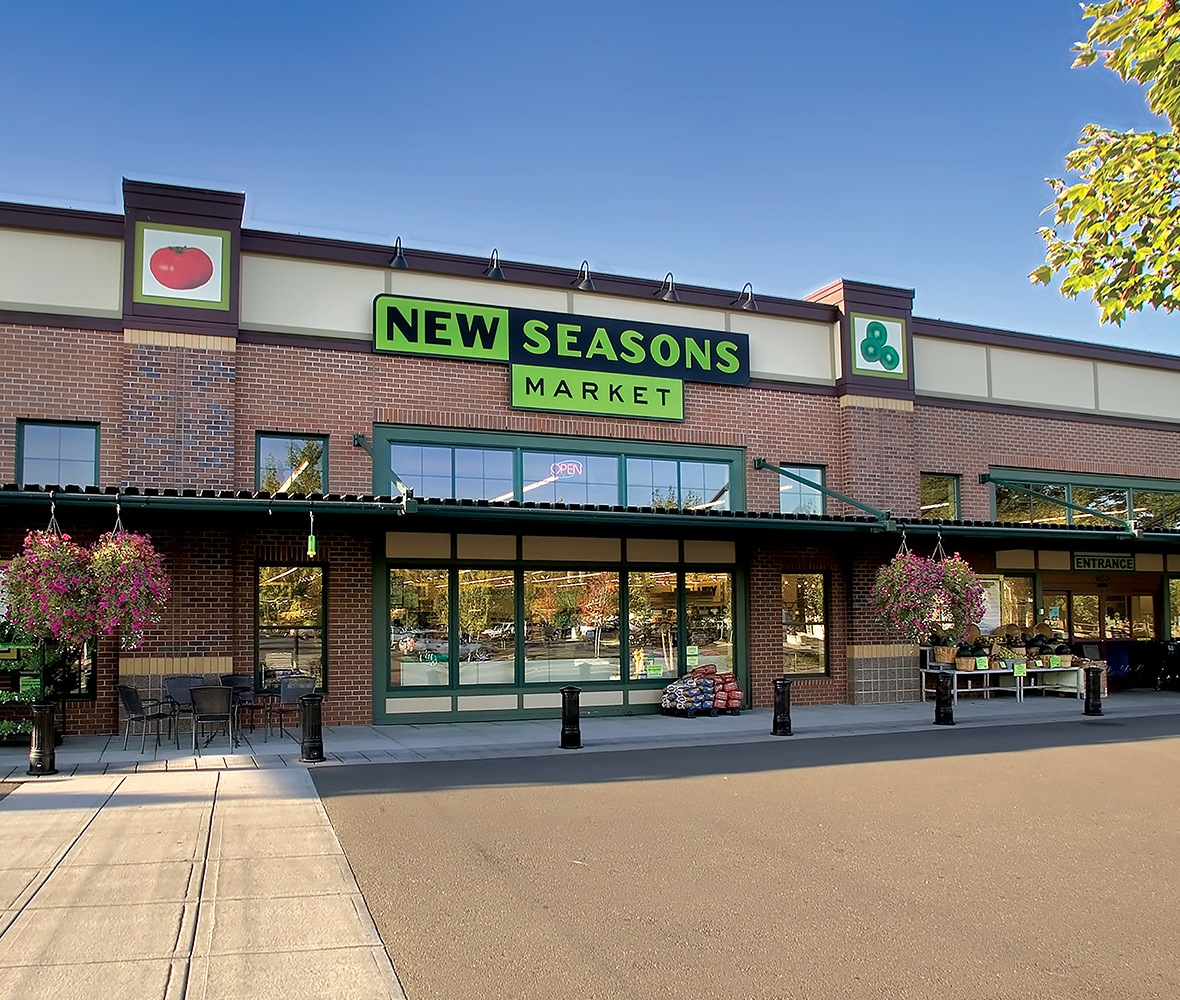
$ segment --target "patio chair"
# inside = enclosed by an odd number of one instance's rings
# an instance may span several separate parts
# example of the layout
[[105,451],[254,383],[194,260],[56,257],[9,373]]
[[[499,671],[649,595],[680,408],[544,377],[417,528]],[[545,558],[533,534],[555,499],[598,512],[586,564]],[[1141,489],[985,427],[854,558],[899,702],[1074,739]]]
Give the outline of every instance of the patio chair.
[[265,706],[260,701],[255,699],[254,676],[243,674],[225,674],[220,676],[221,684],[233,690],[233,704],[236,716],[236,728],[240,735],[242,727],[242,716],[248,710],[251,714],[251,731],[254,732],[254,713]]
[[137,689],[126,685],[116,685],[125,715],[125,727],[124,750],[126,750],[132,725],[135,721],[140,723],[142,732],[141,753],[146,752],[146,741],[147,723],[155,721],[156,747],[160,747],[160,721],[167,719],[171,727],[172,709],[159,699],[141,699]]
[[192,714],[192,705],[189,692],[193,687],[206,684],[203,675],[173,675],[164,679],[167,702],[171,713],[171,721],[170,725],[174,727],[177,749],[179,749],[179,723],[181,714]]
[[[231,688],[221,685],[204,685],[190,688],[193,728],[193,756],[199,755],[198,742],[198,730],[205,725],[225,726],[228,733],[231,750],[236,746],[233,722],[233,692]],[[215,729],[206,741],[206,747],[216,733]]]
[[[293,712],[297,718],[300,707],[299,700],[305,694],[313,693],[316,689],[316,678],[301,676],[289,676],[282,678],[278,700],[272,704],[272,711],[278,712],[280,732],[280,737],[284,736],[283,718],[285,712]],[[271,727],[268,720],[268,734]]]

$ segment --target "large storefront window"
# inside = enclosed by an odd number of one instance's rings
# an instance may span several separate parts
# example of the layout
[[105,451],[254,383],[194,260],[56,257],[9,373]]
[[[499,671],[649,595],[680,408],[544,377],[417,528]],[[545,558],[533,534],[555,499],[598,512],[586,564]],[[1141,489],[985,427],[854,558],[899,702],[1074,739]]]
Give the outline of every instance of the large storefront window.
[[449,570],[433,568],[412,569],[390,568],[389,575],[390,646],[389,687],[394,688],[405,686],[446,686],[449,682]]
[[524,572],[525,672],[525,683],[620,680],[619,574],[614,572],[538,570]]
[[650,507],[667,510],[741,510],[745,500],[745,457],[740,449],[689,445],[671,446],[634,442],[620,443],[539,435],[529,436],[529,448],[520,447],[515,436],[483,431],[460,431],[376,426],[374,430],[374,491],[384,495],[400,495],[403,483],[421,497],[484,500],[504,502]]
[[257,570],[256,640],[256,682],[264,690],[278,690],[284,677],[298,676],[315,678],[318,687],[326,687],[326,592],[323,567],[316,565],[285,566],[281,565],[258,565]]
[[685,572],[684,579],[685,611],[687,636],[686,665],[690,669],[697,666],[715,665],[719,673],[733,670],[733,617],[732,576],[727,573]]
[[512,569],[490,570],[459,569],[458,577],[459,646],[458,650],[459,680],[460,685],[489,684],[509,684],[515,681],[515,573]]
[[674,678],[678,673],[678,584],[676,572],[628,572],[629,636],[630,659],[629,676],[633,680],[656,678]]
[[789,675],[805,675],[826,674],[828,670],[826,636],[826,605],[823,574],[784,573],[782,581],[783,673]]

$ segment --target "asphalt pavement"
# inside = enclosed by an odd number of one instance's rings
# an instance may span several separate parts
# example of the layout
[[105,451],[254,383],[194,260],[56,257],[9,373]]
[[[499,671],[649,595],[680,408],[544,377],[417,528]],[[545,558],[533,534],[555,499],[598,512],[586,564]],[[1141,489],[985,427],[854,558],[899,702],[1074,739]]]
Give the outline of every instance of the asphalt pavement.
[[879,998],[1174,998],[1180,995],[1180,914],[1179,716],[1169,715],[737,744],[320,769],[313,778],[409,998],[458,997]]

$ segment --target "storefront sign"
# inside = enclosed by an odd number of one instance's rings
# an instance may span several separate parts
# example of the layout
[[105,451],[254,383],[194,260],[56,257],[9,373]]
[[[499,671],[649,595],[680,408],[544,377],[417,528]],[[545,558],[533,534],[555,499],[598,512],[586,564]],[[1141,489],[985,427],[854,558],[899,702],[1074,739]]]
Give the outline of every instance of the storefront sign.
[[683,420],[683,381],[744,385],[749,381],[749,342],[746,334],[515,308],[503,308],[379,294],[374,301],[375,350],[385,352],[512,364],[512,406],[521,408]]
[[1085,572],[1134,572],[1136,568],[1136,559],[1135,555],[1083,553],[1075,552],[1073,556],[1073,570]]
[[511,371],[512,403],[514,407],[555,411],[670,420],[682,420],[684,415],[683,382],[674,379],[620,375],[606,375],[562,368],[553,368],[513,364]]

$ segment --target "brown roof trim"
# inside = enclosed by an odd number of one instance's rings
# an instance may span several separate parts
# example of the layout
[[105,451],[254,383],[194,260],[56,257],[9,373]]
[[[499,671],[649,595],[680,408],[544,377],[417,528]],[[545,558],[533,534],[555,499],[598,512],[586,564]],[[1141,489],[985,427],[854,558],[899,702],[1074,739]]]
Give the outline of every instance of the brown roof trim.
[[82,316],[44,313],[27,313],[0,310],[0,325],[60,329],[106,331],[121,331],[126,327],[122,318]]
[[372,341],[342,338],[335,338],[239,329],[236,342],[259,345],[284,346],[323,350],[332,350],[370,353],[374,353]]
[[1027,333],[998,329],[914,316],[910,322],[914,336],[925,336],[993,346],[1075,357],[1121,364],[1139,365],[1175,371],[1180,371],[1180,357],[1133,348],[1104,345]]
[[246,193],[131,180],[124,177],[122,186],[125,206],[138,211],[141,216],[145,212],[160,212],[170,217],[188,214],[203,220],[216,219],[229,222],[236,226],[240,225]]
[[81,210],[5,202],[0,202],[0,227],[40,230],[122,239],[124,234],[124,216],[120,214],[111,214]]
[[[394,247],[291,234],[274,233],[242,229],[242,251],[386,268],[394,252]],[[487,258],[416,249],[402,248],[410,270],[467,278],[483,278],[488,266]],[[577,270],[501,259],[499,263],[507,280],[570,291],[578,275]],[[759,313],[764,315],[832,323],[839,318],[838,309],[826,304],[754,294]],[[592,272],[595,292],[641,299],[653,299],[660,285],[659,280]],[[737,291],[677,283],[676,290],[682,304],[728,309],[739,296]]]
[[1180,427],[1177,423],[1080,411],[1068,411],[1000,403],[927,396],[914,396],[915,407],[922,406],[988,412],[1078,423],[1101,424],[1175,433]]

